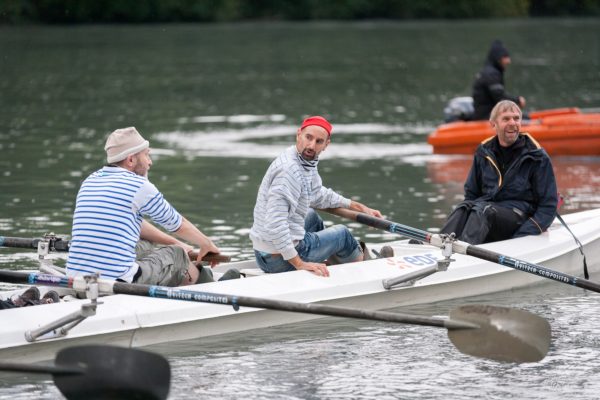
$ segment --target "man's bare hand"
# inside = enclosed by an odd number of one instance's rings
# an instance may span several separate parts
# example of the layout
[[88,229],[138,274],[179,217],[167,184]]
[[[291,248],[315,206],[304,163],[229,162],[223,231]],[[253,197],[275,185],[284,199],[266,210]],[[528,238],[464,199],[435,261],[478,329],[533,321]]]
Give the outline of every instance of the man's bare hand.
[[364,213],[374,217],[381,218],[383,217],[380,211],[375,209],[370,208],[360,202],[352,201],[350,207],[348,207],[352,210]]

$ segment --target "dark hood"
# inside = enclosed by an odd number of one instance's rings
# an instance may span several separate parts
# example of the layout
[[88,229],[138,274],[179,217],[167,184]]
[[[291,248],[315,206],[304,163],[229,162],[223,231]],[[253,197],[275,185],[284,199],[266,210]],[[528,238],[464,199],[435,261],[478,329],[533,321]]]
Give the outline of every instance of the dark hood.
[[502,57],[509,56],[509,52],[508,51],[500,40],[494,40],[491,45],[489,52],[487,56],[486,63],[490,64],[501,70],[503,69],[499,61]]

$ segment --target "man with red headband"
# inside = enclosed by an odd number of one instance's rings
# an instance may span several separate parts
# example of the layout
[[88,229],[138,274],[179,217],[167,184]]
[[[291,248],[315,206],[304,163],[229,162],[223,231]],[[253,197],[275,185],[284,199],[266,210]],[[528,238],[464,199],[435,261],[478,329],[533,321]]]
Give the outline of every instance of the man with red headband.
[[300,270],[307,270],[320,276],[329,276],[325,261],[334,257],[341,263],[363,261],[363,252],[359,244],[344,225],[336,225],[325,229],[321,218],[313,209],[335,208],[340,207],[347,208],[381,218],[381,213],[358,202],[345,198],[334,191],[323,186],[317,168],[319,155],[326,149],[330,142],[332,126],[326,119],[320,116],[306,118],[297,132],[295,145],[291,146],[272,162],[260,186],[254,211],[254,221],[250,234],[258,264],[263,271],[273,273]]

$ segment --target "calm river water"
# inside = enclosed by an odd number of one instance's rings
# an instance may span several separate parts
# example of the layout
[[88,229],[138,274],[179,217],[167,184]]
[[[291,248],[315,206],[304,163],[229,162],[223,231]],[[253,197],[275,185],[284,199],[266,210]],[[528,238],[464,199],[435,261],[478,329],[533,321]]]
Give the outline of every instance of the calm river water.
[[[252,256],[248,236],[257,187],[271,159],[293,142],[296,127],[307,114],[326,114],[334,124],[333,140],[319,167],[326,185],[381,210],[388,218],[423,229],[439,229],[452,205],[462,198],[462,182],[468,170],[470,157],[434,156],[425,138],[442,119],[442,108],[449,98],[469,94],[472,77],[481,66],[491,40],[501,38],[510,50],[513,62],[506,75],[508,90],[526,97],[531,110],[569,106],[600,108],[600,19],[535,20],[451,22],[273,23],[206,25],[0,27],[0,235],[34,237],[50,232],[69,236],[74,200],[81,180],[103,164],[105,136],[114,129],[134,125],[151,141],[155,162],[149,177],[179,211],[217,241],[222,250],[241,260]],[[334,319],[158,347],[169,358],[174,372],[170,398],[351,399],[481,399],[527,398],[532,399],[597,399],[600,388],[596,374],[600,372],[599,296],[551,283],[533,289],[408,309],[428,315],[445,315],[458,303],[481,302],[525,308],[547,318],[553,326],[553,345],[543,362],[518,366],[474,359],[456,351],[441,330]],[[553,161],[565,203],[563,213],[600,207],[600,157],[571,158],[555,157]],[[0,398],[61,398],[49,379],[1,375]],[[35,256],[30,252],[1,249],[0,268],[35,268]],[[392,238],[383,233],[351,225],[356,236],[379,243]]]

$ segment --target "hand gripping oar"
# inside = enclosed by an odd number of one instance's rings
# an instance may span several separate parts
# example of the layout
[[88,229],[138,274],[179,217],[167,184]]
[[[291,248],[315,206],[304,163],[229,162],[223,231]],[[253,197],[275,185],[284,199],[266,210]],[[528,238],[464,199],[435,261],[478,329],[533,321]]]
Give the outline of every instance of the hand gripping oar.
[[145,351],[120,347],[101,345],[86,345],[66,348],[60,351],[55,360],[55,365],[28,364],[16,363],[0,363],[0,370],[4,371],[51,374],[55,384],[67,399],[79,399],[83,400],[100,399],[154,399],[159,400],[166,399],[169,391],[171,373],[169,363],[163,356]]
[[[230,256],[217,253],[208,252],[208,253],[203,256],[202,261],[205,262],[212,262],[223,263],[232,261]],[[196,260],[198,256],[199,252],[195,250],[193,250],[188,253],[188,257],[193,261],[197,261]]]
[[[523,362],[531,362],[541,360],[547,353],[550,343],[550,326],[545,319],[525,311],[493,306],[472,306],[460,307],[453,311],[460,318],[437,318],[391,312],[365,310],[311,303],[302,303],[280,300],[195,291],[169,287],[134,284],[98,279],[98,289],[101,293],[114,294],[122,294],[225,305],[231,305],[237,311],[241,306],[282,311],[323,315],[446,328],[452,342],[458,350],[466,354],[502,361]],[[0,271],[0,279],[5,282],[67,287],[79,291],[85,291],[89,286],[84,277],[63,278],[52,275],[7,271]],[[486,343],[486,346],[480,346],[476,343]]]
[[[526,261],[520,260],[469,244],[469,243],[457,240],[452,242],[452,250],[456,253],[469,255],[478,258],[522,271],[560,282],[568,284],[600,293],[600,284],[584,279],[557,271],[532,263]],[[442,248],[444,244],[442,236],[383,219],[374,217],[367,214],[341,208],[322,210],[375,228],[398,234],[414,239],[428,243],[434,246]]]
[[[40,242],[44,241],[48,242],[48,248],[50,251],[63,252],[68,252],[70,247],[70,241],[67,241],[53,235],[49,235],[44,238],[34,238],[14,237],[0,236],[0,247],[22,248],[33,249],[37,249]],[[231,261],[231,256],[209,252],[201,260],[205,262],[216,262],[218,263]],[[189,258],[194,261],[198,258],[198,251],[193,250],[188,253]]]

